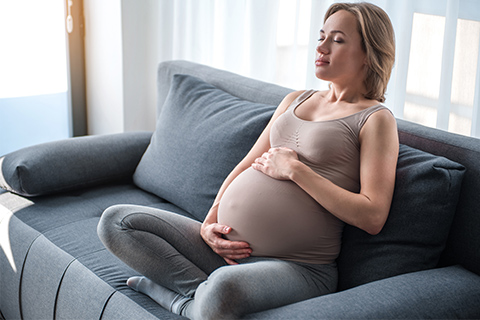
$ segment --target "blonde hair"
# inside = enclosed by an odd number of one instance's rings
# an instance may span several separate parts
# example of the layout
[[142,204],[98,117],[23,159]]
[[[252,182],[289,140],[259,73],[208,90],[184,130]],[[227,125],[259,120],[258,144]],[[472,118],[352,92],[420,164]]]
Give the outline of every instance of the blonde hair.
[[366,54],[367,58],[368,70],[364,83],[367,90],[365,97],[383,102],[385,101],[385,93],[394,63],[395,59],[395,40],[393,27],[389,18],[385,11],[373,4],[363,2],[361,3],[337,3],[330,6],[325,15],[324,22],[332,15],[341,10],[345,10],[351,13],[356,17],[358,29],[362,39],[362,48]]

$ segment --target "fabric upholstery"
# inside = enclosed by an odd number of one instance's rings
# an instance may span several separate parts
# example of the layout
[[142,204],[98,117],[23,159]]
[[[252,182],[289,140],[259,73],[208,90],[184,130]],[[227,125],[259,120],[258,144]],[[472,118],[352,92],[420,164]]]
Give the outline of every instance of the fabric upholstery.
[[[55,246],[42,235],[35,240],[29,249],[28,259],[26,259],[23,268],[23,273],[21,291],[22,319],[55,319],[55,304],[57,293],[65,271],[74,259],[73,257]],[[41,271],[42,275],[40,278],[37,274],[38,266],[47,264],[50,267]],[[55,261],[55,263],[50,262]]]
[[[30,245],[40,236],[40,233],[21,221],[16,216],[3,215],[5,209],[1,207],[12,198],[8,197],[10,193],[1,194],[0,190],[0,224],[0,238],[1,242],[0,255],[0,309],[3,315],[8,319],[21,319],[19,304],[19,298],[21,293],[20,284],[22,281],[22,271],[25,259],[30,249]],[[46,306],[38,306],[44,312],[48,307]],[[8,224],[8,232],[5,225]],[[56,256],[56,261],[60,260]],[[30,286],[27,282],[25,285]],[[8,239],[8,243],[4,242]]]
[[[19,298],[22,305],[23,319],[52,319],[55,311],[57,318],[76,318],[80,319],[99,318],[103,307],[108,304],[109,315],[118,315],[119,307],[111,301],[122,302],[122,308],[143,311],[135,313],[142,318],[178,319],[182,317],[173,315],[160,307],[150,299],[133,291],[126,286],[126,278],[138,274],[106,250],[97,235],[96,228],[99,218],[104,210],[111,205],[121,203],[142,205],[164,209],[187,215],[185,211],[151,194],[141,190],[130,183],[99,186],[51,196],[36,197],[32,200],[8,192],[0,191],[0,226],[3,233],[6,221],[8,226],[9,247],[13,250],[14,268],[3,253],[5,248],[2,240],[0,252],[1,280],[0,291],[0,309],[7,319],[14,318],[21,318],[18,308]],[[125,315],[114,319],[132,319],[132,314],[128,311]],[[4,216],[4,211],[10,211],[13,217]]]
[[467,169],[463,180],[461,194],[449,235],[445,250],[442,254],[440,265],[445,266],[459,263],[467,269],[480,275],[480,232],[480,209],[478,197],[480,188],[480,146],[479,139],[455,134],[423,126],[403,120],[397,119],[400,142],[433,154],[443,156],[451,160],[462,164]]
[[294,90],[290,88],[283,87],[273,84],[245,77],[238,74],[183,60],[177,60],[173,61],[166,61],[159,64],[157,71],[158,88],[157,114],[160,114],[161,110],[164,105],[172,84],[173,76],[177,74],[187,74],[198,78],[213,85],[213,86],[234,96],[247,101],[278,106],[283,99],[288,94]]
[[[153,309],[153,306],[147,307],[137,304],[133,304],[129,297],[119,292],[115,292],[110,298],[104,310],[103,309],[102,319],[118,319],[132,320],[132,314],[136,319],[149,320],[160,319],[164,320],[177,319],[175,320],[181,319],[185,320],[185,318],[174,314],[169,312],[163,312],[158,318],[155,312],[151,313],[150,314],[149,310]],[[144,295],[144,300],[150,299]]]
[[355,227],[346,225],[344,231],[342,242],[342,249],[338,260],[339,272],[339,289],[344,290],[368,282],[393,276],[404,273],[434,268],[437,264],[446,242],[454,215],[460,192],[462,180],[465,170],[463,166],[443,157],[439,157],[401,144],[398,160],[395,189],[389,216],[383,229],[379,234],[373,236]]
[[[85,319],[101,319],[104,307],[110,297],[116,290],[104,282],[98,282],[95,275],[78,261],[73,261],[63,275],[60,288],[59,286],[55,312],[57,316],[53,319],[68,319],[70,314],[82,314]],[[79,293],[85,294],[91,298],[87,301],[76,299]]]
[[110,182],[117,182],[126,179],[130,179],[138,163],[150,140],[151,133],[146,132],[136,133],[117,134],[105,136],[90,136],[51,142],[25,148],[8,154],[0,159],[0,187],[15,193],[26,196],[37,196],[78,189]]
[[287,306],[247,316],[246,319],[266,319],[279,320],[296,319],[300,313],[302,319],[480,319],[480,308],[471,308],[480,305],[480,277],[460,266],[451,266],[445,268],[428,270],[406,274],[370,283],[344,291],[312,299]]
[[226,177],[251,148],[274,112],[274,106],[246,101],[235,97],[195,77],[184,75],[175,75],[166,101],[158,118],[155,131],[152,140],[134,174],[134,183],[141,188],[167,200],[190,213],[199,220],[203,219],[211,206],[218,190]]
[[[135,204],[161,208],[190,216],[186,211],[148,192],[141,190],[126,180],[121,183],[104,184],[81,188],[59,194],[30,198],[0,190],[0,310],[6,319],[20,319],[22,309],[26,318],[51,317],[56,307],[45,302],[51,303],[55,288],[59,288],[56,302],[57,318],[82,319],[100,316],[104,319],[183,319],[162,308],[146,296],[127,288],[125,280],[136,273],[104,248],[97,237],[95,223],[106,208],[116,204]],[[397,120],[401,142],[429,153],[446,157],[467,167],[458,205],[441,265],[461,264],[462,267],[449,267],[406,274],[358,286],[348,290],[251,315],[251,319],[322,319],[357,318],[480,318],[480,303],[478,297],[480,266],[480,210],[478,204],[478,191],[480,187],[480,144],[477,139],[456,135],[405,121]],[[168,61],[160,64],[158,71],[159,107],[163,106],[173,74],[183,73],[197,76],[234,96],[244,100],[277,105],[290,90],[211,68],[184,61]],[[146,134],[139,156],[143,154],[151,139]],[[131,144],[122,145],[121,141],[112,142],[112,149],[119,150]],[[38,286],[45,288],[45,297],[35,297],[43,291]],[[67,154],[63,160],[70,161]],[[105,166],[98,166],[100,172]],[[110,136],[100,136],[101,140]],[[41,181],[33,181],[38,186]],[[73,259],[71,264],[64,263]]]

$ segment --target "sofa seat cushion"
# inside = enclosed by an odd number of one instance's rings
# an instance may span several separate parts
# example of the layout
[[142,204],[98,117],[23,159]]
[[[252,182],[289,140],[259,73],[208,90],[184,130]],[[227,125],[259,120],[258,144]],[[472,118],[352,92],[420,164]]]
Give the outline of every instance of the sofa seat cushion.
[[[151,318],[175,317],[147,297],[127,288],[126,283],[128,277],[139,274],[122,262],[104,247],[97,234],[97,225],[101,215],[106,208],[118,204],[131,204],[148,206],[175,212],[190,217],[185,211],[129,183],[105,185],[52,196],[44,196],[28,198],[4,191],[0,191],[0,230],[8,236],[1,238],[0,270],[2,275],[0,279],[0,308],[7,318],[27,318],[43,319],[59,317],[82,318],[99,318],[104,307],[112,305],[112,295],[127,306],[139,308],[138,316],[143,319],[148,319],[141,314],[150,313]],[[94,299],[90,301],[84,299],[79,303],[79,293]],[[18,312],[18,303],[22,304],[23,317]],[[145,312],[140,309],[149,310]]]
[[443,268],[427,270],[405,274],[369,283],[344,291],[319,297],[278,308],[250,315],[245,319],[266,319],[279,320],[296,319],[300,314],[302,319],[480,319],[480,276],[457,265]]
[[[0,199],[3,208],[9,211],[17,218],[28,226],[45,235],[56,234],[56,229],[72,224],[94,218],[100,218],[104,210],[113,205],[120,204],[131,204],[148,206],[178,213],[186,216],[192,218],[187,212],[160,198],[142,190],[130,183],[112,184],[62,194],[54,196],[45,196],[29,198],[2,191],[0,194]],[[72,234],[72,239],[76,238]],[[62,241],[58,243],[62,246]]]
[[248,152],[269,121],[275,109],[274,106],[247,101],[233,96],[198,78],[185,75],[175,75],[163,108],[157,119],[156,128],[151,141],[134,174],[134,183],[141,188],[167,200],[190,213],[199,220],[203,220],[211,206],[218,190],[229,173]]
[[378,235],[373,236],[355,227],[346,224],[343,235],[341,252],[338,259],[339,273],[339,289],[343,290],[369,282],[405,273],[428,269],[436,267],[446,242],[456,209],[465,170],[463,166],[453,161],[418,150],[405,145],[401,145],[398,159],[395,188],[390,212],[384,228]]

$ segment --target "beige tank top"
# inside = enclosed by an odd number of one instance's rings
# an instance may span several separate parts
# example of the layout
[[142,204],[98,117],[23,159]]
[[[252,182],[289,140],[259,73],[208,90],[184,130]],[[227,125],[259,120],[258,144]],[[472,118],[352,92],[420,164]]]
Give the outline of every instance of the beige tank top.
[[295,113],[296,108],[315,93],[315,90],[309,90],[300,95],[290,106],[284,114],[278,118],[271,130],[270,141],[272,147],[288,147],[297,152],[301,161],[306,164],[319,174],[341,187],[353,192],[359,192],[360,188],[360,154],[359,133],[369,116],[377,111],[388,108],[382,105],[376,105],[346,117],[325,121],[309,121],[298,118]]
[[[233,227],[227,239],[247,241],[253,249],[252,255],[272,257],[288,260],[319,264],[333,263],[340,252],[341,239],[344,223],[331,214],[292,181],[276,180],[256,170],[249,168],[239,175],[229,186],[221,199],[218,211],[218,222]],[[329,121],[311,121],[303,120],[296,116],[295,109],[317,91],[309,90],[300,95],[273,124],[270,135],[271,147],[288,147],[297,152],[299,159],[319,174],[341,187],[358,194],[360,188],[360,153],[359,132],[371,114],[386,107],[379,105],[371,107],[349,116]]]

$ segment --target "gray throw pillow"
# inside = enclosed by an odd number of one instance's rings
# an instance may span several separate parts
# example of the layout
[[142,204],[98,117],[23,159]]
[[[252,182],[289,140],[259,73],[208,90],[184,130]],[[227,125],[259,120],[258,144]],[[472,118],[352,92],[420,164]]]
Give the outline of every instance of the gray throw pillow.
[[343,290],[369,282],[405,273],[429,269],[436,267],[446,242],[456,209],[465,168],[456,162],[415,149],[405,145],[401,145],[398,160],[394,195],[389,216],[383,229],[378,235],[372,236],[361,230],[352,226],[346,225],[343,233],[342,248],[340,255],[337,261],[339,270],[339,290]]
[[134,174],[134,182],[137,186],[158,196],[185,210],[198,219],[203,220],[225,178],[249,151],[267,124],[275,109],[275,106],[250,102],[233,96],[198,78],[186,75],[174,75],[170,90],[156,124],[156,128],[150,144]]

